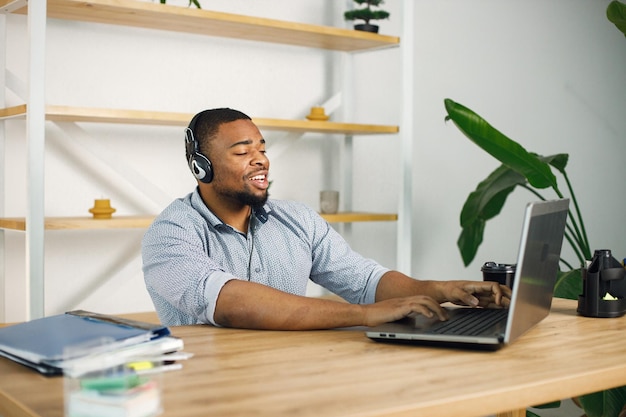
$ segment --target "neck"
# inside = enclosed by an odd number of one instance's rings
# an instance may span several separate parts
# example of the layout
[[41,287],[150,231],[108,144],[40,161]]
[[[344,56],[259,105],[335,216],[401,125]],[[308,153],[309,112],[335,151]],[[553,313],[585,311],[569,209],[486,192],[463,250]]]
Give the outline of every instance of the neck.
[[242,233],[247,233],[249,224],[249,221],[252,210],[251,206],[224,199],[212,198],[204,193],[200,193],[205,205],[221,220]]

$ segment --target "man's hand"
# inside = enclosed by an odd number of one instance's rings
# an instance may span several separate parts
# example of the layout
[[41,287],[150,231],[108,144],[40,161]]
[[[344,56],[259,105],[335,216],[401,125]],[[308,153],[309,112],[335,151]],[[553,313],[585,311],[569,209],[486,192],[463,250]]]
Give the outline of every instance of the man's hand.
[[447,313],[440,305],[437,301],[430,297],[421,295],[406,297],[396,298],[380,301],[373,304],[363,305],[364,315],[363,324],[367,326],[374,326],[393,321],[412,315],[421,314],[427,317],[436,317],[443,321],[448,319]]
[[465,305],[475,307],[497,308],[508,307],[511,296],[511,289],[505,286],[500,285],[496,282],[486,281],[441,281],[441,300],[451,302],[458,305]]

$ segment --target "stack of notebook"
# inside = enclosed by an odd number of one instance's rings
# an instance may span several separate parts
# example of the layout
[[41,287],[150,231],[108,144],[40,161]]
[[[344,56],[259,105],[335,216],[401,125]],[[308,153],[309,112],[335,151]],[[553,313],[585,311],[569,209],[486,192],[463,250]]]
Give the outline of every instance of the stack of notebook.
[[78,365],[83,370],[92,362],[94,367],[119,365],[140,357],[166,363],[189,357],[182,353],[183,345],[182,339],[171,336],[168,327],[79,310],[43,318],[2,328],[0,328],[0,355],[32,368],[45,375],[59,375],[70,373]]

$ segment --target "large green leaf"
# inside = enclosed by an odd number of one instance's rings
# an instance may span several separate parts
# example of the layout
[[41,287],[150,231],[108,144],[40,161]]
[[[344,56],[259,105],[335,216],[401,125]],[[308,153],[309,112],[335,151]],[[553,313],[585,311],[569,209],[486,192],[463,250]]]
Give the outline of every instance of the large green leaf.
[[[524,185],[528,183],[525,177],[505,165],[501,165],[477,186],[476,190],[469,195],[464,204],[460,217],[462,231],[457,243],[465,266],[469,265],[473,260],[483,240],[483,233],[487,221],[499,214],[508,196],[517,185]],[[559,154],[548,156],[533,155],[543,162],[551,165],[563,173],[568,161],[568,154]]]
[[533,187],[540,188],[557,187],[556,179],[548,164],[541,161],[535,156],[526,151],[521,145],[505,136],[474,112],[464,106],[449,99],[445,99],[444,102],[448,115],[445,120],[452,120],[459,129],[471,140],[502,163],[524,176]]
[[504,165],[501,165],[489,175],[486,179],[479,183],[477,187],[468,197],[463,207],[460,218],[461,227],[463,227],[472,222],[477,218],[488,220],[499,214],[508,194],[513,191],[514,187],[526,183],[525,178],[521,175]]
[[625,36],[626,34],[626,5],[623,4],[616,0],[613,0],[607,8],[606,13],[608,20],[612,22]]
[[582,278],[581,269],[575,269],[565,272],[560,272],[555,286],[554,295],[556,297],[577,300],[579,295],[581,295],[583,291]]
[[617,417],[624,407],[626,403],[626,387],[620,387],[616,388],[581,396],[579,400],[588,417]]
[[526,183],[526,178],[502,164],[484,180],[477,187],[468,197],[463,207],[460,218],[462,230],[457,242],[465,267],[469,265],[474,259],[478,249],[482,242],[486,221],[499,214],[509,194],[514,190],[515,186]]
[[541,161],[549,164],[555,168],[561,173],[565,173],[565,168],[568,162],[569,156],[568,154],[556,154],[549,156],[542,156],[538,155],[538,157]]
[[457,241],[457,245],[460,251],[464,266],[468,266],[474,259],[478,248],[482,242],[484,233],[484,230],[486,222],[481,219],[475,219],[477,220],[467,225],[463,228]]

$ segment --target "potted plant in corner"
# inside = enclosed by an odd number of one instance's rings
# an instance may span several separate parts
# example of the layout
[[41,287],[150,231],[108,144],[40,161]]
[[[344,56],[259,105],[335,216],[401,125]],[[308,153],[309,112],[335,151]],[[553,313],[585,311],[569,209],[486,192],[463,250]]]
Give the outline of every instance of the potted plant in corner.
[[388,12],[381,9],[372,9],[372,7],[376,7],[385,2],[382,0],[354,0],[354,2],[360,5],[365,5],[365,7],[358,8],[344,12],[344,16],[345,20],[361,20],[365,22],[362,24],[355,24],[353,29],[370,32],[377,33],[379,28],[376,24],[370,24],[370,20],[379,20],[388,18],[390,14]]
[[[503,164],[499,167],[477,186],[476,190],[469,194],[462,210],[461,217],[462,232],[457,243],[466,266],[473,260],[477,249],[481,243],[486,222],[500,213],[508,195],[518,186],[543,199],[543,190],[550,189],[560,198],[564,195],[559,188],[553,170],[564,178],[570,196],[574,205],[568,216],[568,229],[566,238],[577,258],[576,266],[583,264],[585,260],[591,259],[591,248],[588,241],[582,216],[571,185],[565,169],[568,161],[568,154],[558,154],[550,156],[543,156],[528,152],[520,145],[497,130],[477,114],[459,103],[446,99],[445,104],[447,113],[446,120],[452,120],[459,129],[471,140]],[[626,386],[623,386],[574,398],[575,403],[579,405],[588,417],[626,417]],[[563,260],[565,271],[559,273],[555,290],[555,296],[563,298],[577,299],[582,292],[582,282],[581,269]],[[613,0],[609,5],[606,12],[608,19],[626,36],[626,4]],[[535,408],[555,408],[560,406],[560,401],[542,405]],[[528,409],[526,415],[530,417],[539,415]]]
[[[565,197],[564,193],[559,187],[553,169],[564,178],[573,207],[568,214],[565,238],[572,248],[577,259],[577,263],[571,263],[561,258],[562,268],[556,281],[554,297],[577,299],[582,292],[582,276],[580,267],[575,268],[591,258],[591,248],[589,244],[583,220],[573,188],[565,171],[569,155],[564,153],[547,156],[543,156],[529,152],[516,142],[510,139],[496,129],[480,116],[466,107],[449,99],[445,99],[445,106],[447,113],[446,120],[452,120],[465,136],[502,163],[499,167],[483,180],[467,198],[462,209],[460,217],[462,231],[457,244],[466,267],[472,262],[482,241],[486,222],[500,213],[508,196],[518,186],[528,191],[541,200],[545,200],[544,191],[550,189],[559,197]],[[626,417],[626,386],[623,386],[574,398],[574,402],[584,410],[587,417]],[[561,401],[540,405],[533,407],[539,409],[560,407]],[[539,417],[537,413],[527,410],[526,417]],[[626,17],[626,6],[623,10]]]
[[[188,6],[191,7],[192,4],[196,6],[199,9],[201,9],[201,4],[200,6],[199,0],[189,0],[189,2]],[[160,4],[166,4],[167,0],[159,0]]]

